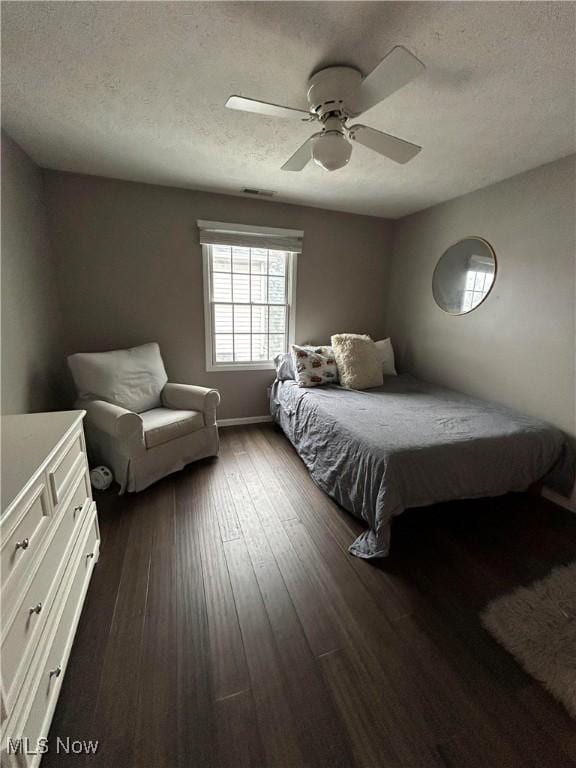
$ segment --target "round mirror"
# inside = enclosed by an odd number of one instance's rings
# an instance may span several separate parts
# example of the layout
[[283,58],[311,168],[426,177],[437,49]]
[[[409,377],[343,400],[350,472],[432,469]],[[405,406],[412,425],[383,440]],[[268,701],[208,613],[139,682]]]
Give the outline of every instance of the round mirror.
[[458,242],[449,247],[440,258],[434,271],[432,288],[434,298],[439,307],[448,313],[456,315],[465,314],[477,308],[487,297],[494,283],[497,265],[495,253],[488,242],[478,237],[469,237]]

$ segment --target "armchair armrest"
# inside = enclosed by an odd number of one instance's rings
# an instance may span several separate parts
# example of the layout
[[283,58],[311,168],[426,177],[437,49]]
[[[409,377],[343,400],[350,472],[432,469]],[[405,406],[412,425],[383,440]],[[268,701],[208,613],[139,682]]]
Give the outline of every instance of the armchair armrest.
[[220,402],[220,396],[217,390],[192,385],[173,383],[167,383],[162,392],[162,403],[165,407],[179,410],[193,410],[203,412],[206,426],[212,426],[216,424],[216,410]]
[[82,401],[82,406],[86,412],[86,422],[113,437],[135,439],[144,444],[143,422],[139,415],[126,409],[101,400]]

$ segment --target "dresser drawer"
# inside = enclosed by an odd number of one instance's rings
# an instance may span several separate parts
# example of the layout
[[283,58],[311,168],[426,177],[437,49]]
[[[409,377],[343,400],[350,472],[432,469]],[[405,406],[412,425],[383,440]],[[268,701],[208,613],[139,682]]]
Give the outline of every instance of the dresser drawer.
[[89,476],[87,470],[82,470],[81,474],[75,478],[72,493],[65,501],[58,513],[58,521],[62,518],[66,518],[65,526],[69,529],[75,525],[81,516],[82,511],[88,508],[88,502],[92,501]]
[[77,478],[73,491],[53,524],[54,529],[47,548],[38,564],[29,586],[16,608],[12,611],[10,606],[3,603],[1,608],[3,635],[1,650],[1,664],[4,690],[9,703],[13,698],[16,686],[14,685],[20,670],[25,671],[26,663],[34,648],[34,644],[44,624],[59,579],[65,566],[67,553],[77,535],[91,502],[87,474],[83,473]]
[[22,500],[10,513],[7,519],[3,519],[0,523],[1,542],[0,556],[1,566],[1,581],[3,592],[3,599],[7,599],[4,590],[8,587],[10,578],[32,562],[49,524],[51,511],[48,493],[44,480],[40,479],[33,486]]
[[[21,738],[26,737],[31,745],[37,744],[38,740],[47,736],[81,611],[90,576],[98,556],[99,537],[95,506],[92,502],[88,515],[89,519],[81,534],[80,542],[76,549],[70,571],[65,576],[62,586],[62,593],[49,618],[45,643],[50,649],[43,659],[34,689],[31,694],[31,704],[24,716],[24,724],[17,735]],[[31,756],[26,766],[35,766],[39,761],[39,756]]]
[[78,474],[81,467],[86,468],[86,459],[84,447],[84,443],[82,431],[78,431],[65,445],[48,468],[48,479],[52,495],[52,499],[54,506],[59,505],[65,496],[73,480]]

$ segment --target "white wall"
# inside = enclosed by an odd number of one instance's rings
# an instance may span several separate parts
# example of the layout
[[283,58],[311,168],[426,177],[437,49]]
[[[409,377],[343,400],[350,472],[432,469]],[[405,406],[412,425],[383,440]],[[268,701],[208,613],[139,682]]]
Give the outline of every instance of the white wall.
[[[574,155],[395,222],[394,247],[389,279],[387,328],[395,343],[401,367],[424,379],[488,399],[498,401],[546,420],[576,438],[575,331],[576,180]],[[478,309],[464,316],[450,316],[438,308],[432,296],[431,283],[435,263],[450,244],[469,235],[480,235],[494,246],[498,262],[498,273],[492,293]]]
[[[266,414],[266,386],[273,376],[268,372],[209,373],[205,371],[201,259],[194,222],[198,217],[305,229],[305,249],[299,263],[297,341],[326,342],[333,331],[364,331],[380,337],[386,329],[394,339],[400,368],[429,380],[504,403],[551,422],[576,438],[575,331],[575,280],[576,226],[575,157],[567,158],[394,222],[394,251],[391,255],[391,223],[380,219],[227,196],[46,171],[44,183],[56,270],[47,233],[40,171],[11,139],[3,134],[2,161],[2,412],[19,412],[54,408],[70,404],[63,359],[65,353],[123,347],[154,339],[161,343],[171,379],[219,387],[223,395],[222,418]],[[455,317],[441,312],[432,299],[431,278],[436,261],[449,244],[472,233],[484,237],[495,247],[499,272],[491,296],[470,315]]]
[[2,136],[2,220],[1,311],[2,413],[18,413],[57,409],[63,405],[61,386],[64,363],[61,319],[52,254],[47,232],[41,173],[39,169],[13,140],[3,131]]
[[119,348],[153,340],[159,341],[171,380],[217,387],[223,395],[219,418],[267,415],[266,387],[273,379],[273,372],[205,372],[202,260],[195,221],[202,219],[304,229],[304,249],[298,261],[296,341],[326,343],[332,333],[345,331],[366,332],[380,338],[384,331],[384,303],[391,223],[381,219],[245,198],[56,172],[45,172],[45,185],[51,232],[63,294],[67,353]]

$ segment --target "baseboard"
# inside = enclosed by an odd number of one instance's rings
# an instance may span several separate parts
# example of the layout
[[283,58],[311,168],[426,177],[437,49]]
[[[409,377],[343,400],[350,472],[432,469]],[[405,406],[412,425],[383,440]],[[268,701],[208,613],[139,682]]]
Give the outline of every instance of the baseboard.
[[541,495],[545,498],[562,507],[568,510],[576,513],[576,499],[574,495],[570,498],[563,496],[555,491],[544,486]]
[[223,419],[219,419],[217,423],[219,427],[234,426],[270,422],[274,419],[269,415],[259,416],[246,417]]

